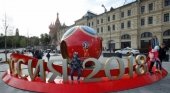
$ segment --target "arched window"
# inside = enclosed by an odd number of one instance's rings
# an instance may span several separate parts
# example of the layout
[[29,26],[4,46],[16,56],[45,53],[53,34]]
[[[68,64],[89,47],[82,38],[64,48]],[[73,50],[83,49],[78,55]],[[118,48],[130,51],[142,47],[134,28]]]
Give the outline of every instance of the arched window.
[[141,34],[141,38],[145,38],[152,37],[152,33],[148,32],[145,32]]
[[131,39],[131,36],[127,34],[123,35],[122,34],[121,39]]
[[170,29],[166,31],[163,33],[163,36],[170,36]]

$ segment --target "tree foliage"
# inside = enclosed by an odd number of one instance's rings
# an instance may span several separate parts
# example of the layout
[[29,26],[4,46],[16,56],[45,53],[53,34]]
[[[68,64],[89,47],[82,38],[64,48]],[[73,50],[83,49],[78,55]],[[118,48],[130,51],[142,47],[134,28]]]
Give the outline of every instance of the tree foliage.
[[41,45],[45,46],[43,45],[49,45],[51,40],[51,38],[46,32],[45,34],[41,34],[40,37],[40,39]]
[[[39,44],[39,38],[35,36],[33,37],[29,37],[31,38],[23,36],[18,36],[16,39],[16,36],[7,36],[7,43],[6,41],[7,45],[7,48],[17,48],[31,46],[38,46]],[[6,48],[5,47],[5,37],[4,36],[0,36],[0,49]]]
[[[15,31],[15,35],[11,36],[6,36],[7,39],[6,40],[7,48],[17,48],[30,46],[32,47],[41,45],[46,46],[48,46],[50,44],[51,38],[47,33],[43,34],[40,35],[40,38],[36,36],[31,37],[21,36],[19,34],[19,30],[18,27]],[[0,49],[4,49],[5,47],[5,37],[1,32],[0,34]]]
[[39,37],[33,36],[34,37],[30,37],[28,41],[29,41],[29,45],[32,46],[38,46],[39,44],[39,40],[40,42]]
[[20,42],[20,47],[26,47],[27,45],[27,38],[25,37],[19,37],[21,38],[19,44]]

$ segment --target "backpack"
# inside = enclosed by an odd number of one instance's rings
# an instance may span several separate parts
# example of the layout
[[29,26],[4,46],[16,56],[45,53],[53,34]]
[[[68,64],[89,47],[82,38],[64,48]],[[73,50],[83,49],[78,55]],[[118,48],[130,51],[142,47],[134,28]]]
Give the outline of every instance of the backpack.
[[151,62],[158,61],[160,61],[158,57],[158,52],[153,50],[153,48],[149,53],[149,57]]

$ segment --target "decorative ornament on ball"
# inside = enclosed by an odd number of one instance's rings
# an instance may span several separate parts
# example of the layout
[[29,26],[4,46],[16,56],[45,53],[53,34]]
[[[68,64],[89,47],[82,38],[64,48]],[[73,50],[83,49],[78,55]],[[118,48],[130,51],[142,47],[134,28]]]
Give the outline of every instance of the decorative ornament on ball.
[[90,57],[97,58],[97,60],[100,56],[102,52],[102,38],[98,36],[96,31],[93,29],[87,26],[75,26],[71,28],[65,32],[61,39],[60,47],[61,51],[62,57],[66,59],[72,59],[73,55],[74,52],[78,52],[79,56],[81,59],[85,59]]

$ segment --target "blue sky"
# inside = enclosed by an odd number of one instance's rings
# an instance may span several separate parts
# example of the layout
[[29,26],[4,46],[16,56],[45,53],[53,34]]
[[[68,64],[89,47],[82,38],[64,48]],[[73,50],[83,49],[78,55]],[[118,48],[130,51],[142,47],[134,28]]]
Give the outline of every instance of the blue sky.
[[[8,32],[8,35],[11,35],[15,33],[15,29],[18,28],[21,35],[28,36],[40,36],[41,33],[49,33],[49,29],[48,26],[53,22],[55,22],[57,14],[57,11],[59,14],[60,22],[63,23],[67,24],[65,25],[70,25],[74,24],[74,21],[79,19],[89,10],[97,14],[103,13],[104,11],[103,7],[100,6],[102,5],[103,3],[108,10],[112,7],[115,8],[123,5],[125,1],[126,0],[0,0],[0,33],[4,33],[3,25],[3,21],[5,13],[6,13],[8,21],[7,20],[8,23],[11,27]],[[128,3],[135,0],[127,0],[126,4],[127,3]]]

